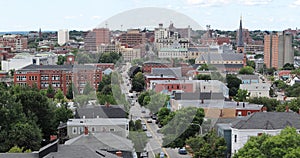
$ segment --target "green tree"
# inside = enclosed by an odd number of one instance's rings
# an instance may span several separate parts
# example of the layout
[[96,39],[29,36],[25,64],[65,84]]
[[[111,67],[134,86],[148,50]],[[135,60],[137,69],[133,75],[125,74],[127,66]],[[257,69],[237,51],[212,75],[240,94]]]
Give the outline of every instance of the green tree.
[[246,66],[242,68],[241,68],[239,72],[239,74],[254,74],[254,69],[250,66]]
[[55,91],[51,84],[49,84],[49,87],[47,89],[47,97],[49,98],[53,98],[55,95]]
[[285,90],[285,95],[289,97],[298,97],[300,93],[300,83],[296,83],[292,86],[288,86]]
[[55,99],[56,99],[60,102],[64,99],[64,95],[62,91],[60,90],[62,89],[58,89],[55,95]]
[[9,153],[23,153],[23,152],[27,153],[31,153],[31,151],[32,150],[28,149],[24,151],[24,147],[21,147],[21,148],[17,146],[13,146],[8,152]]
[[105,52],[101,54],[98,62],[101,63],[116,63],[120,58],[121,56],[122,55],[116,52]]
[[141,155],[139,154],[144,151],[144,147],[145,148],[148,141],[148,139],[145,132],[141,131],[130,131],[129,134],[129,139],[133,142],[135,150],[137,153],[137,155]]
[[187,61],[190,65],[194,65],[195,63],[195,59],[188,59]]
[[287,63],[285,64],[284,65],[282,69],[285,70],[294,70],[295,68],[293,64]]
[[[171,111],[169,111],[171,110],[166,107],[163,107],[159,109],[157,116],[157,118],[161,123],[161,125],[164,121],[169,115]],[[163,125],[165,125],[164,123]]]
[[211,80],[211,76],[210,75],[202,74],[198,74],[197,76],[196,74],[196,79],[199,80]]
[[206,158],[211,158],[226,157],[225,155],[227,148],[225,140],[223,137],[219,137],[217,136],[215,131],[213,130],[203,136],[190,137],[190,138],[186,140],[186,144],[190,146],[193,151],[194,155],[194,158],[199,158],[197,157]]
[[254,61],[247,60],[246,65],[252,67],[254,70],[256,66],[256,65]]
[[138,92],[140,92],[144,90],[145,89],[145,85],[146,85],[144,77],[142,73],[140,72],[138,72],[134,77],[132,80],[132,90]]
[[276,108],[279,104],[280,106],[280,101],[278,101],[278,100],[265,97],[253,97],[246,100],[250,103],[251,103],[263,105],[266,107],[267,107],[267,111],[275,111]]
[[227,86],[229,89],[229,96],[236,96],[237,93],[240,85],[242,82],[236,75],[228,74],[226,76]]
[[91,83],[87,82],[84,88],[83,93],[84,95],[88,95],[95,89],[89,84]]
[[73,99],[73,90],[72,85],[71,83],[68,87],[67,93],[66,96],[67,99]]
[[277,80],[273,82],[273,86],[274,84],[278,89],[285,90],[288,86],[284,81],[280,80]]
[[296,130],[295,128],[287,127],[280,132],[280,134],[273,136],[268,135],[264,134],[260,136],[252,137],[248,140],[244,147],[239,150],[234,156],[234,158],[243,157],[263,157],[268,158],[279,157],[286,158],[291,157],[291,158],[300,156],[300,146],[300,135]]
[[195,135],[200,129],[200,127],[195,125],[196,124],[201,125],[203,121],[204,114],[204,110],[202,108],[190,107],[186,107],[188,108],[183,108],[177,111],[176,110],[176,115],[163,127],[161,131],[164,135],[163,142],[163,146],[166,147],[176,148],[177,147],[183,147],[185,144],[186,139],[190,137]]
[[73,114],[72,110],[68,109],[67,107],[67,103],[64,104],[60,106],[62,107],[60,107],[56,108],[54,112],[54,123],[55,127],[58,127],[60,122],[67,122],[68,119],[73,118]]
[[[155,94],[150,96],[150,101],[146,104],[148,105],[144,105],[153,113],[157,113],[159,110],[161,108],[167,104],[165,103],[169,100],[168,99],[167,95],[159,93],[157,93]],[[148,98],[146,97],[145,96],[144,101]],[[143,104],[145,104],[144,102]]]
[[66,56],[59,55],[58,58],[57,65],[63,65],[66,60]]
[[235,100],[237,101],[241,101],[241,102],[245,101],[247,96],[249,96],[248,93],[248,91],[246,90],[239,89],[236,95]]

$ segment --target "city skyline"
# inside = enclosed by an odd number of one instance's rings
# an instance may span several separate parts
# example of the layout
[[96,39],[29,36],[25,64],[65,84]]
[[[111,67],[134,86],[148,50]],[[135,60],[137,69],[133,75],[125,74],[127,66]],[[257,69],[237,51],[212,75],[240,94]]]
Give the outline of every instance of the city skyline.
[[[76,3],[70,0],[60,1],[56,0],[43,2],[35,0],[29,1],[14,0],[10,1],[3,1],[1,7],[2,13],[9,13],[13,10],[21,14],[1,14],[2,24],[0,27],[0,32],[17,31],[28,31],[41,29],[44,30],[51,30],[56,31],[60,29],[77,30],[90,30],[100,25],[101,27],[110,18],[121,13],[139,8],[150,7],[156,7],[173,11],[187,16],[197,22],[201,29],[210,24],[212,29],[229,30],[238,30],[240,14],[243,16],[243,27],[252,30],[274,30],[278,31],[290,28],[295,29],[300,26],[299,15],[297,15],[297,9],[300,5],[300,0],[277,1],[269,0],[213,0],[209,1],[199,0],[194,0],[158,1],[160,0],[148,1],[135,0],[123,1],[118,0],[104,1],[88,0],[84,2]],[[107,23],[108,27],[114,29],[123,28],[120,26],[114,26]],[[152,24],[152,26],[157,26],[159,22]],[[128,23],[136,23],[133,21],[128,21]],[[128,27],[123,29],[132,28],[129,24]],[[126,26],[128,24],[124,23],[122,25]]]

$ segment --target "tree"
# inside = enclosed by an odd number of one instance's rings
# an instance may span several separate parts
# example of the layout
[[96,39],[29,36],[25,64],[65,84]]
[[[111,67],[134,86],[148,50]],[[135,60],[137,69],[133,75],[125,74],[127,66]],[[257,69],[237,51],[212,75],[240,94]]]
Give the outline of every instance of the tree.
[[285,64],[284,65],[282,69],[285,70],[294,70],[295,68],[293,64],[287,63]]
[[254,70],[256,66],[256,65],[254,61],[247,60],[246,65],[252,67]]
[[239,89],[236,95],[235,100],[238,101],[244,102],[245,101],[247,96],[249,96],[248,93],[248,91],[246,90]]
[[197,76],[196,74],[196,79],[199,80],[211,80],[211,76],[210,75],[202,74],[198,74]]
[[46,94],[48,98],[53,98],[55,94],[55,91],[51,84],[49,84],[49,87],[47,89],[47,94]]
[[254,69],[250,66],[246,66],[242,68],[241,68],[239,72],[239,74],[254,74]]
[[73,99],[73,90],[72,85],[71,83],[68,87],[67,93],[66,96],[67,99]]
[[262,54],[258,54],[253,57],[256,59],[263,59],[264,57],[264,55]]
[[240,85],[242,82],[236,75],[228,74],[226,76],[227,86],[229,89],[229,96],[236,96],[237,93]]
[[60,102],[64,99],[64,95],[62,91],[60,90],[62,89],[58,89],[55,95],[55,98]]
[[31,151],[32,150],[28,149],[24,151],[24,147],[21,147],[21,148],[17,146],[13,146],[8,152],[9,153],[21,153],[25,152],[26,153],[30,153]]
[[66,60],[66,56],[59,55],[58,58],[57,65],[63,65]]
[[292,86],[288,86],[285,90],[285,95],[289,97],[298,97],[300,93],[300,84],[298,83],[296,83]]
[[62,105],[62,106],[55,109],[54,114],[55,121],[54,122],[55,127],[58,127],[60,122],[67,122],[68,119],[73,118],[73,114],[72,110],[71,110],[67,108],[67,104],[66,103]]
[[[145,105],[152,113],[157,113],[161,107],[165,106],[167,101],[168,101],[168,99],[167,95],[159,93],[157,93],[155,94],[148,97],[150,97],[150,101]],[[147,95],[144,99],[143,104],[145,104],[144,101],[148,98]]]
[[211,158],[226,157],[225,155],[227,148],[225,140],[223,137],[219,137],[217,136],[215,131],[213,130],[203,136],[190,137],[190,138],[186,140],[186,144],[190,146],[193,151],[194,155],[194,158],[199,158],[197,157],[206,158]]
[[113,63],[115,64],[120,58],[121,56],[122,55],[116,52],[105,52],[101,54],[99,59],[98,62],[99,63]]
[[157,119],[161,122],[162,125],[162,122],[164,126],[166,124],[163,123],[166,118],[167,118],[171,111],[169,111],[171,110],[166,107],[161,107],[163,108],[160,108],[157,115]]
[[264,105],[267,109],[267,111],[275,111],[276,108],[279,104],[280,106],[280,101],[276,100],[277,99],[272,99],[265,97],[253,97],[246,100],[250,103],[251,103]]
[[186,139],[190,137],[195,135],[201,129],[199,128],[201,127],[193,125],[196,124],[201,125],[203,121],[204,114],[204,110],[202,108],[190,107],[186,107],[188,108],[183,108],[177,111],[176,110],[176,114],[161,130],[161,131],[164,135],[163,142],[163,146],[166,147],[176,148],[177,147],[183,147],[185,144]]
[[295,158],[300,156],[300,134],[298,133],[297,132],[295,128],[289,127],[287,127],[281,131],[280,134],[274,136],[266,135],[268,134],[263,134],[260,136],[251,137],[244,146],[240,149],[238,151],[233,157],[235,158],[242,157],[264,157],[269,158],[276,157],[289,158],[287,157]]
[[138,92],[140,92],[144,90],[145,88],[145,80],[143,74],[140,72],[138,72],[134,77],[132,80],[132,90]]
[[84,95],[88,95],[95,89],[89,84],[91,83],[87,82],[84,88],[83,93]]
[[195,63],[195,59],[188,59],[187,61],[190,65],[194,65]]

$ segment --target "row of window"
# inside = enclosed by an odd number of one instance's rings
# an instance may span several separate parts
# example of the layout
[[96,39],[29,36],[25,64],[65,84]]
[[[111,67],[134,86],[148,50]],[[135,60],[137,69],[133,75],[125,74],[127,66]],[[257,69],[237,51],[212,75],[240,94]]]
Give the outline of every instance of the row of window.
[[[85,127],[72,127],[72,134],[83,134],[84,128]],[[109,130],[110,132],[114,132],[116,130],[114,128],[110,128]],[[96,132],[95,127],[92,127],[91,130],[92,132]],[[103,127],[102,131],[105,132],[106,130],[107,129]]]

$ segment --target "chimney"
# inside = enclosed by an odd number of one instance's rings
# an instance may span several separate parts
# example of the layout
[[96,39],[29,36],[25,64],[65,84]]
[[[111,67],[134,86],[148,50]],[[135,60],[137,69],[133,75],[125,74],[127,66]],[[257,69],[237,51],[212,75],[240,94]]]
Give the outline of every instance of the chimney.
[[224,110],[220,109],[220,117],[224,116],[223,115],[223,111]]
[[239,102],[237,102],[237,106],[239,106]]
[[267,107],[264,106],[262,109],[262,112],[267,112]]
[[243,101],[243,108],[245,108],[245,103]]
[[118,157],[122,157],[122,152],[121,151],[117,151],[116,154]]
[[105,102],[107,103],[105,104],[108,109],[110,107],[110,103],[109,102]]
[[162,77],[163,77],[163,74],[159,75]]
[[284,107],[286,108],[286,112],[289,112],[289,107],[288,106]]
[[204,99],[202,97],[201,102],[203,105],[204,103]]
[[88,135],[89,131],[88,133],[88,129],[85,125],[84,130],[84,135]]

